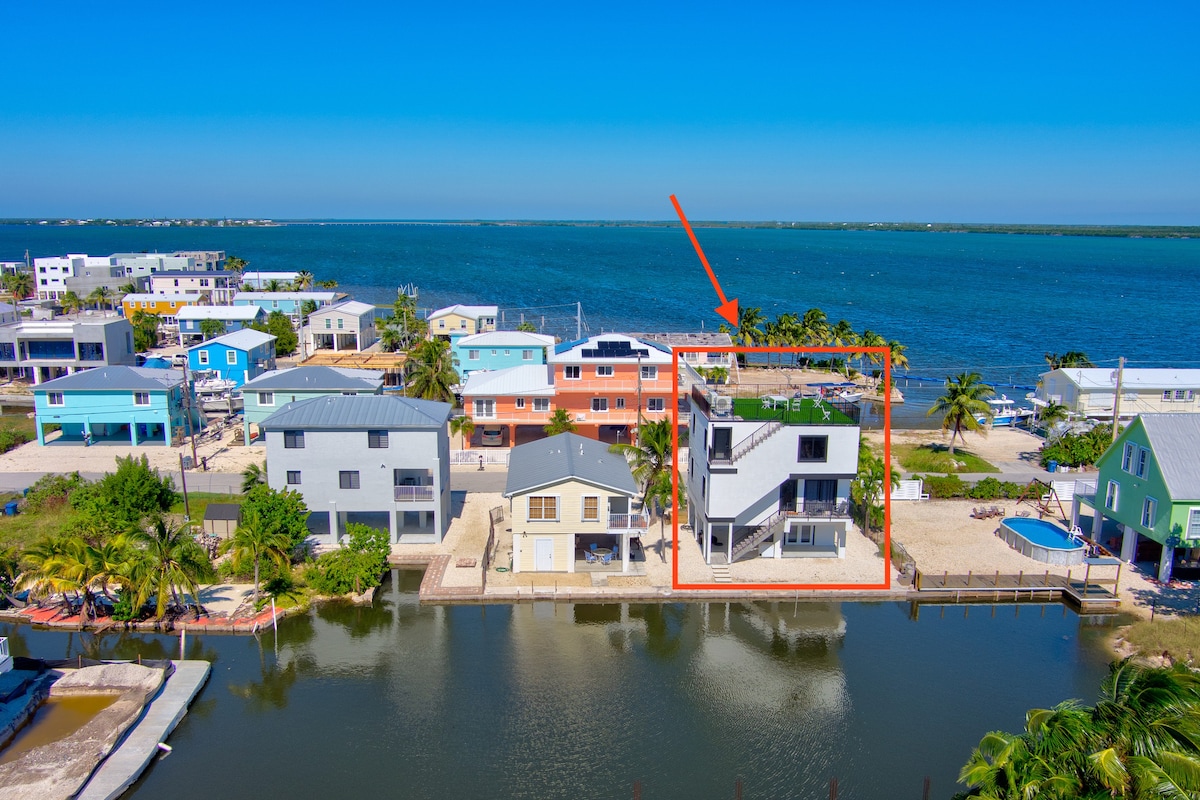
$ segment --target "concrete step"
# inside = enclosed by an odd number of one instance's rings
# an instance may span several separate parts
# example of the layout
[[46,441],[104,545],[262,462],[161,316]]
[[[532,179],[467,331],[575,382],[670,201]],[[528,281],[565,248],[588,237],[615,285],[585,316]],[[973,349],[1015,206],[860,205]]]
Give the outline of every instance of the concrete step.
[[719,583],[732,583],[733,581],[729,565],[727,564],[712,564],[710,567],[714,578],[714,582]]

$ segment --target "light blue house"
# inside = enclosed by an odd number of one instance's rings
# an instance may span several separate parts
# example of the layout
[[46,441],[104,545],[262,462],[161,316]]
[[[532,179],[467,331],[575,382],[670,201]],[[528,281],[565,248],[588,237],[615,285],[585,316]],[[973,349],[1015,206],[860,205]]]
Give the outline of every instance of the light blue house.
[[233,382],[236,387],[275,367],[275,336],[248,328],[212,339],[188,349],[188,363],[190,371],[215,373],[215,377]]
[[465,377],[475,371],[504,369],[510,367],[545,364],[547,348],[553,347],[555,343],[554,337],[540,334],[517,331],[491,331],[454,338],[452,347],[457,358],[459,372]]
[[[78,372],[40,384],[33,388],[38,444],[46,445],[46,425],[59,425],[62,431],[56,442],[82,444],[101,440],[134,445],[159,444],[168,446],[186,436],[187,424],[184,397],[184,379],[182,371],[121,366],[108,366]],[[193,408],[192,427],[197,430],[203,423],[198,411]]]
[[181,347],[204,338],[201,329],[202,322],[207,319],[217,320],[224,327],[224,333],[235,332],[259,323],[266,323],[267,314],[256,306],[244,306],[208,305],[204,306],[196,305],[181,308],[176,315]]
[[303,304],[307,301],[312,301],[318,309],[331,305],[347,298],[344,293],[332,291],[263,292],[243,292],[236,293],[233,300],[234,306],[258,306],[268,315],[275,311],[279,311],[292,318],[294,322],[298,321]]
[[[320,366],[302,366],[266,372],[243,385],[244,410],[243,415],[244,441],[248,443],[262,421],[287,404],[315,397],[351,395],[377,395],[382,393],[383,375],[382,371]],[[261,436],[256,441],[261,444]]]

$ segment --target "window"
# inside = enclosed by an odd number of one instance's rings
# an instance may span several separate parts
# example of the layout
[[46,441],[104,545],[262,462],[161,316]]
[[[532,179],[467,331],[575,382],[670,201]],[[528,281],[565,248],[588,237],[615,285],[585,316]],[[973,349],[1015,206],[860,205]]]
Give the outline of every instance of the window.
[[47,404],[51,406],[64,406],[64,395],[60,392],[47,392]]
[[810,524],[804,525],[790,525],[786,533],[784,545],[812,545],[814,540],[815,530],[815,526]]
[[207,366],[209,363],[209,354],[207,350],[202,350],[197,352],[198,358],[198,363],[202,366]]
[[549,412],[550,408],[550,402],[549,398],[534,398],[533,403],[533,412]]
[[302,449],[305,447],[304,440],[304,431],[290,431],[284,430],[284,445],[285,449]]
[[577,380],[581,378],[581,368],[577,365],[569,365],[563,367],[563,375],[564,379],[573,380]]
[[440,330],[445,328],[445,320],[441,318],[438,322],[438,326]]
[[476,349],[468,350],[468,360],[474,361],[479,360],[480,356],[480,350]]
[[261,406],[274,406],[274,396],[273,392],[258,392],[258,404]]
[[1189,517],[1186,536],[1187,539],[1192,541],[1200,539],[1200,508],[1194,508],[1189,511]]
[[337,320],[337,327],[339,330],[344,329],[344,318],[339,317]]
[[527,349],[522,351],[522,360],[529,361],[533,359],[533,350]]
[[1157,503],[1155,499],[1148,497],[1144,499],[1141,523],[1144,528],[1153,528],[1155,524],[1156,510]]
[[360,489],[360,475],[359,471],[339,471],[339,487],[342,489]]
[[665,410],[665,402],[664,398],[649,398],[647,402],[647,412],[661,412]]
[[558,498],[553,496],[530,496],[528,499],[528,521],[557,521],[558,517],[557,504],[558,506]]
[[582,499],[582,510],[581,521],[585,521],[599,522],[599,496],[584,496]]
[[491,356],[496,357],[498,353],[499,352],[495,349],[492,349],[491,352]]
[[139,406],[148,406],[151,404],[150,395],[148,392],[134,392],[134,405]]
[[368,447],[372,449],[385,449],[389,447],[388,435],[388,431],[384,430],[373,430],[368,432]]
[[706,498],[706,476],[702,476],[702,498]]
[[619,397],[615,399],[615,407],[617,410],[621,410],[625,409],[626,405],[626,401],[624,397]]
[[1137,447],[1135,445],[1127,442],[1124,446],[1121,465],[1121,469],[1128,473],[1132,473],[1132,467]]
[[1138,447],[1138,454],[1136,472],[1136,476],[1140,478],[1144,478],[1146,474],[1146,470],[1149,452],[1147,449]]
[[515,399],[515,405],[516,409],[521,410],[525,409],[526,405],[526,398],[520,397]]
[[642,365],[641,370],[641,378],[644,380],[657,380],[657,366]]
[[329,318],[327,318],[323,321],[325,322],[325,326],[324,326],[326,330],[330,330],[332,327],[332,320]]
[[288,470],[286,474],[286,481],[288,485],[301,485],[301,472],[298,470]]
[[474,417],[479,418],[488,419],[495,418],[495,399],[474,399]]
[[614,367],[611,365],[597,365],[596,370],[596,375],[599,377],[611,377],[614,373]]
[[1105,499],[1105,508],[1114,511],[1118,511],[1119,495],[1119,484],[1115,481],[1109,481],[1107,485]]
[[591,405],[592,412],[608,412],[608,398],[592,398]]
[[822,462],[826,461],[827,455],[827,436],[801,436],[799,440],[799,446],[798,461]]
[[237,352],[234,350],[226,350],[226,357],[227,365],[237,365]]

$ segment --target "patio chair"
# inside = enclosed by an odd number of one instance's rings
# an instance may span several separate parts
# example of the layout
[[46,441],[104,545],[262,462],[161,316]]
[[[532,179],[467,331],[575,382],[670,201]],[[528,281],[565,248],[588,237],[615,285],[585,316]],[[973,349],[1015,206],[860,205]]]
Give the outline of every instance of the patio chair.
[[610,565],[614,554],[604,554],[598,557],[602,565]]
[[613,546],[612,551],[612,558],[619,558],[620,556],[619,548],[619,544]]
[[772,410],[774,407],[774,401],[770,398],[765,396],[761,398],[762,402],[762,408],[765,410]]
[[598,560],[597,556],[593,554],[590,550],[584,550],[584,557],[586,563],[596,563]]
[[598,548],[598,544],[594,542],[589,545],[589,550],[594,551]]

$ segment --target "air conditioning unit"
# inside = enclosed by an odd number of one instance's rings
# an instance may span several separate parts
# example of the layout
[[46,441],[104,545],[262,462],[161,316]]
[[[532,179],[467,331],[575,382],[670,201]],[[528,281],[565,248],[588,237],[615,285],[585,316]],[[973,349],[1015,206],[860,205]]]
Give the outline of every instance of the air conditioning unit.
[[581,414],[576,414],[575,419],[576,422],[581,422],[586,420],[586,414],[580,413]]

